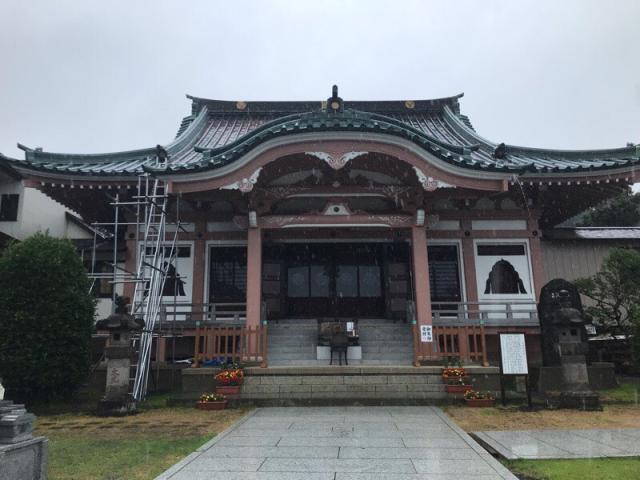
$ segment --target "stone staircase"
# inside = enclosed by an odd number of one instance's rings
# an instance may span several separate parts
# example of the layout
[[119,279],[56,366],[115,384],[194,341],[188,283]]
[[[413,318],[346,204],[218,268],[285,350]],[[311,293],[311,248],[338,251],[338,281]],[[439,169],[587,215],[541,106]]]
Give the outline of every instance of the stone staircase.
[[373,365],[411,365],[413,360],[413,339],[410,325],[402,322],[395,322],[387,320],[370,320],[367,319],[358,321],[358,329],[364,364]]
[[[411,365],[413,358],[412,331],[409,325],[401,322],[395,323],[391,321],[382,319],[358,320],[358,330],[362,352],[362,361],[351,360],[349,365]],[[329,362],[316,360],[317,330],[317,322],[313,319],[288,319],[270,323],[268,329],[268,362],[270,366],[320,366],[325,365]]]
[[318,328],[317,323],[314,319],[291,320],[287,319],[278,321],[278,323],[270,322],[268,326],[268,361],[270,365],[308,365],[312,366],[317,364],[316,355],[316,349],[318,333]]

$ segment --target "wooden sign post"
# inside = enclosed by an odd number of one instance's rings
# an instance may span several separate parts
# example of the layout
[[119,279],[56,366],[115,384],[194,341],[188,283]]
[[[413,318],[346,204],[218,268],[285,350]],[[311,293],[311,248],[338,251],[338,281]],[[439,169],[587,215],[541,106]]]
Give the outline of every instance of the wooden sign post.
[[524,333],[499,333],[500,343],[501,360],[500,369],[500,379],[502,404],[506,406],[506,400],[504,382],[504,376],[524,376],[528,403],[529,408],[532,408],[532,403],[530,386],[528,368],[527,354],[526,350],[525,337]]

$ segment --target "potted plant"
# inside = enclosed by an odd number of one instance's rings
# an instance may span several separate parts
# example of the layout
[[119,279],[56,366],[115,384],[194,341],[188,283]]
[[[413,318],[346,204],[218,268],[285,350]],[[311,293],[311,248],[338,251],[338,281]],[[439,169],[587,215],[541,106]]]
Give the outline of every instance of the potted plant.
[[488,391],[484,392],[472,390],[468,390],[470,391],[465,392],[464,396],[466,404],[471,407],[493,407],[495,403],[495,397]]
[[228,364],[215,376],[216,384],[216,393],[227,395],[238,395],[240,392],[240,387],[243,382],[244,374],[242,367],[236,364]]
[[449,379],[458,379],[466,377],[466,370],[462,367],[445,367],[442,371],[442,376],[445,382]]
[[227,400],[225,396],[221,394],[215,393],[206,393],[202,394],[199,400],[196,404],[196,408],[203,410],[220,410],[225,409],[227,404]]
[[473,390],[473,388],[470,384],[467,378],[468,377],[461,376],[457,377],[451,377],[446,379],[445,389],[447,393],[465,393],[470,390]]

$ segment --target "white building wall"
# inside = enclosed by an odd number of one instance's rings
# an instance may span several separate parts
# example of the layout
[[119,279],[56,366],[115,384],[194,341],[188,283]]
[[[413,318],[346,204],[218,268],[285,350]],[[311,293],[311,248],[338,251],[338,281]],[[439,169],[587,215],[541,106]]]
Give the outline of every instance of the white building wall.
[[10,236],[18,240],[22,240],[38,232],[48,232],[50,236],[59,238],[80,239],[87,239],[92,238],[91,234],[70,221],[66,217],[66,212],[74,213],[59,203],[53,200],[37,189],[23,186],[20,180],[4,177],[0,182],[0,194],[19,194],[18,216],[16,221],[0,221],[0,232]]
[[606,241],[588,240],[578,241],[542,240],[541,245],[544,270],[546,279],[545,283],[553,279],[562,278],[569,281],[594,275],[600,270],[604,261],[614,247],[627,247],[631,246],[630,242],[618,241]]

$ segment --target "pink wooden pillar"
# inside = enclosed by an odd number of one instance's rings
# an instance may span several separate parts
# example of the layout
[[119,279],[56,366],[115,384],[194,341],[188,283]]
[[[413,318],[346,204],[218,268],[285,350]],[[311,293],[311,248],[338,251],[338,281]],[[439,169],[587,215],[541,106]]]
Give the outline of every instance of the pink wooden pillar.
[[262,266],[262,232],[260,228],[248,228],[248,235],[247,258],[247,271],[246,326],[254,328],[260,326],[261,318],[261,292],[262,274],[261,270]]
[[542,251],[537,219],[533,218],[529,218],[527,223],[530,234],[530,252],[532,269],[532,273],[534,285],[534,290],[536,294],[536,299],[539,300],[540,296],[540,292],[546,281],[543,263]]
[[[430,294],[426,229],[423,227],[412,227],[412,255],[413,261],[414,295],[416,306],[416,320],[418,331],[418,336],[420,327],[424,325],[432,325],[432,316]],[[419,347],[423,357],[431,356],[432,350],[432,344],[420,343]],[[414,343],[414,350],[420,341],[419,337]]]
[[166,362],[167,338],[159,335],[157,338],[156,349],[156,362],[162,362],[162,363]]
[[192,313],[194,316],[193,320],[205,320],[206,307],[202,308],[200,304],[209,303],[209,293],[204,291],[204,281],[208,266],[206,263],[206,241],[200,238],[193,242],[193,283],[191,303],[194,305]]
[[463,233],[462,242],[462,254],[464,265],[464,273],[466,288],[466,302],[478,302],[478,294],[476,274],[475,261],[474,242],[472,236],[468,236],[463,232],[471,232],[471,219],[461,219],[461,229]]

